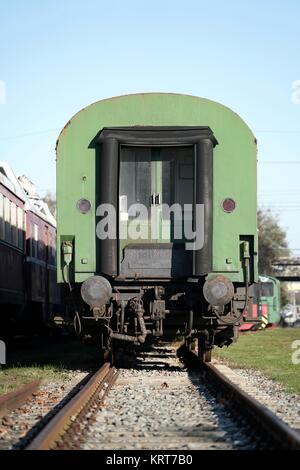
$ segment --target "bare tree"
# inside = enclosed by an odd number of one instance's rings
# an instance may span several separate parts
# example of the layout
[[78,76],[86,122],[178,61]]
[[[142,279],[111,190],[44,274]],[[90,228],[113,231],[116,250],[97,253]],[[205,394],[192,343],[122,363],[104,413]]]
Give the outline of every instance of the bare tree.
[[56,216],[56,198],[55,194],[50,191],[47,191],[47,192],[43,199],[48,205],[50,211],[55,218]]
[[259,270],[261,274],[274,275],[273,263],[281,256],[289,257],[290,253],[286,237],[286,233],[280,226],[277,217],[272,214],[270,210],[263,211],[261,208],[258,212],[258,226],[259,264]]
[[[264,210],[260,209],[257,214],[258,220],[258,246],[259,254],[258,263],[259,273],[263,275],[271,275],[276,276],[273,266],[275,261],[282,256],[287,257],[291,256],[285,232],[280,225],[277,217],[272,214],[270,210]],[[285,285],[281,283],[281,303],[283,307],[287,302],[288,304],[289,296],[288,291]]]

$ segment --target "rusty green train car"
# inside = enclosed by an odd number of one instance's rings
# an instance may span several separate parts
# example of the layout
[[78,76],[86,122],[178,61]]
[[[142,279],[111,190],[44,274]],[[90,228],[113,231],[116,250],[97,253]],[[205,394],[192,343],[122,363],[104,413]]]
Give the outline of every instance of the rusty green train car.
[[212,347],[228,345],[234,340],[238,328],[252,310],[253,286],[257,279],[256,166],[256,139],[244,121],[230,109],[212,100],[172,93],[146,93],[121,96],[96,102],[77,113],[62,130],[57,143],[57,205],[58,281],[66,285],[66,306],[78,332],[98,334],[104,351],[109,351],[113,345],[141,344],[149,338],[182,335],[191,348],[198,340],[198,351],[202,359],[210,361]]

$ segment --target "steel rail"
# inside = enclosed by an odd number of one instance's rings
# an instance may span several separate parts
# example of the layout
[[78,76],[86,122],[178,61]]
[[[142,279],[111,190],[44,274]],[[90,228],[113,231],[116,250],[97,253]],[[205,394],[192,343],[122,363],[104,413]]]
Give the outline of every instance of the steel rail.
[[38,389],[40,385],[41,381],[33,381],[23,386],[18,389],[1,396],[0,397],[0,418],[6,415],[15,409],[23,405],[29,397],[33,395]]
[[110,363],[105,363],[89,380],[77,394],[53,417],[30,443],[25,448],[25,450],[49,450],[55,446],[56,444],[68,430],[77,417],[82,411],[96,395],[102,400],[110,388],[117,376],[117,372],[115,367],[111,367]]
[[212,364],[202,362],[195,353],[183,348],[179,354],[190,364],[195,366],[208,384],[213,390],[214,394],[231,410],[237,415],[244,418],[256,429],[262,431],[261,436],[269,445],[272,449],[289,450],[300,450],[300,433],[293,429],[285,423],[264,405],[244,391],[229,379]]

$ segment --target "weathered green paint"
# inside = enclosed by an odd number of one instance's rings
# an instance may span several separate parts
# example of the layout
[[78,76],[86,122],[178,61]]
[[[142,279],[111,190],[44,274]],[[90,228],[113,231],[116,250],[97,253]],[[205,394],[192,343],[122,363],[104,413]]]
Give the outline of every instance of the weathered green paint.
[[[60,134],[57,147],[57,157],[58,267],[61,266],[60,254],[62,237],[75,237],[75,282],[81,282],[96,271],[95,165],[95,148],[88,148],[92,140],[103,127],[126,126],[210,126],[219,143],[214,150],[214,201],[213,230],[213,272],[228,274],[232,281],[243,282],[240,258],[239,235],[253,235],[255,242],[255,252],[257,250],[256,205],[256,140],[250,129],[238,115],[228,108],[218,103],[205,99],[186,95],[157,93],[149,93],[117,97],[100,101],[85,108],[73,117]],[[76,208],[76,203],[81,197],[88,198],[92,203],[92,210],[83,216]],[[233,197],[237,202],[237,209],[231,214],[225,213],[220,206],[225,197]],[[61,272],[58,268],[58,281],[63,282]],[[85,265],[80,263],[83,258],[88,261]],[[257,275],[255,262],[255,279]]]

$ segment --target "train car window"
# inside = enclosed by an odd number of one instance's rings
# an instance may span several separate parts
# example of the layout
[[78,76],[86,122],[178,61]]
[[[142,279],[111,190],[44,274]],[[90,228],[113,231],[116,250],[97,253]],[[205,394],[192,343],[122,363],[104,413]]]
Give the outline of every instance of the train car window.
[[52,254],[52,265],[56,265],[56,251],[55,238],[53,235],[52,240],[51,252]]
[[33,258],[37,258],[38,256],[38,225],[33,223],[31,226],[31,255]]
[[39,237],[37,242],[38,246],[38,258],[44,261],[46,261],[46,248],[44,240],[41,236]]
[[120,162],[120,196],[127,196],[127,209],[133,204],[137,203],[142,204],[148,208],[150,204],[151,186],[151,154],[149,148],[136,148],[134,149],[123,147]]
[[263,282],[261,285],[261,296],[264,297],[270,297],[274,295],[274,291],[273,284],[270,282]]
[[5,230],[5,241],[9,243],[11,243],[11,233],[10,214],[10,201],[8,198],[4,197],[4,212]]
[[188,148],[190,149],[186,149],[178,159],[178,170],[177,193],[177,198],[182,207],[184,207],[184,204],[193,204],[193,181],[194,175],[193,152],[193,148]]
[[15,203],[11,202],[11,240],[13,245],[17,246],[18,242],[17,241],[17,208]]
[[24,247],[24,212],[22,208],[18,206],[17,211],[17,221],[18,239],[18,246],[22,251]]
[[34,228],[32,223],[30,226],[30,256],[33,257],[34,257]]
[[[184,216],[184,221],[175,214],[171,216],[167,213],[162,212],[162,216],[165,221],[170,220],[170,224],[163,227],[166,231],[164,237],[172,239],[172,233],[178,232],[183,234],[192,233],[194,187],[193,182],[194,174],[193,147],[174,147],[172,148],[162,148],[160,151],[160,157],[162,160],[162,202],[172,206],[175,202],[180,205]],[[167,234],[169,230],[170,235]]]
[[52,250],[53,252],[52,247],[52,235],[50,232],[48,235],[48,262],[51,266],[53,264],[53,260],[52,259],[53,255]]
[[48,230],[47,245],[46,247],[45,245],[46,255],[46,260],[48,264],[52,264],[52,251],[51,247],[52,243],[52,237],[50,232]]
[[39,229],[37,224],[34,224],[34,243],[35,257],[38,258],[38,241],[39,233]]
[[5,235],[4,216],[4,198],[2,193],[0,193],[0,239],[3,240],[4,240]]
[[174,202],[174,178],[172,178],[173,172],[174,161],[170,160],[163,160],[162,163],[162,201],[164,204],[168,204],[170,207]]
[[55,240],[53,235],[51,233],[50,235],[50,253],[50,259],[51,265],[55,265],[56,260],[55,259]]
[[48,234],[48,244],[47,249],[48,251],[47,250],[48,263],[52,265],[52,235],[49,231]]
[[53,265],[53,250],[52,246],[49,246],[48,249],[48,263],[51,265]]

